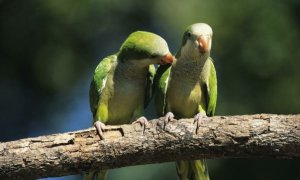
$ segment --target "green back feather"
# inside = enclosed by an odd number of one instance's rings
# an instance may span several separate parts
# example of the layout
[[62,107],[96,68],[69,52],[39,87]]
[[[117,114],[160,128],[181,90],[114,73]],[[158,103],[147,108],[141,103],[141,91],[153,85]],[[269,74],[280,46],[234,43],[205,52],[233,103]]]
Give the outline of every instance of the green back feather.
[[149,68],[147,75],[146,80],[145,95],[144,108],[146,108],[151,100],[153,95],[153,87],[154,79],[156,71],[155,67],[154,65],[150,65]]
[[208,87],[207,92],[208,97],[207,98],[208,102],[206,103],[208,104],[206,113],[208,117],[209,116],[213,116],[215,113],[216,106],[217,100],[217,77],[215,68],[211,58],[210,59],[210,64],[211,62],[210,68],[209,83],[207,87]]
[[90,108],[93,114],[93,116],[95,116],[98,106],[99,99],[103,89],[105,86],[106,79],[109,72],[113,64],[117,62],[117,57],[116,55],[112,55],[103,59],[96,68],[94,74],[93,78],[91,82],[89,94],[90,102]]
[[166,93],[168,86],[171,68],[171,65],[169,64],[165,65],[162,65],[158,68],[155,76],[154,85],[155,103],[156,111],[158,116],[162,116],[165,115],[166,105]]

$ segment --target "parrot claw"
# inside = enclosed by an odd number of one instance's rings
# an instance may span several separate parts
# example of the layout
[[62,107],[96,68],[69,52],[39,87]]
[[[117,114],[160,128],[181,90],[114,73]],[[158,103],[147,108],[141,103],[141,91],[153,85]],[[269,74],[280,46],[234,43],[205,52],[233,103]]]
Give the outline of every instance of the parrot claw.
[[103,135],[104,128],[107,126],[105,124],[99,121],[96,121],[94,124],[95,127],[97,131],[97,133],[102,141],[103,139],[104,141],[104,133]]
[[134,124],[138,123],[143,127],[143,131],[145,131],[146,128],[149,124],[148,120],[146,119],[148,118],[146,118],[143,116],[139,118],[133,122],[131,123]]
[[197,134],[202,120],[204,120],[202,119],[207,117],[207,115],[203,113],[197,113],[194,117],[194,123],[193,121],[194,125],[196,122],[196,132],[195,130],[196,134]]
[[171,121],[173,120],[175,116],[174,115],[172,112],[168,112],[163,118],[163,130],[165,130],[166,125]]

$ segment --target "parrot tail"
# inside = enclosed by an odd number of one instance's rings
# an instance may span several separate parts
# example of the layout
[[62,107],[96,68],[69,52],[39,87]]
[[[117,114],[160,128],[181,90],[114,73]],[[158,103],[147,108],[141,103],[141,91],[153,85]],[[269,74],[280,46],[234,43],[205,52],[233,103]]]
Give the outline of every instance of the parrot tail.
[[84,176],[84,180],[104,180],[106,179],[107,171],[107,170],[103,171],[95,171],[87,172]]
[[177,173],[179,177],[180,180],[210,180],[207,167],[206,162],[204,159],[200,159],[202,160],[184,161],[179,161],[176,163]]

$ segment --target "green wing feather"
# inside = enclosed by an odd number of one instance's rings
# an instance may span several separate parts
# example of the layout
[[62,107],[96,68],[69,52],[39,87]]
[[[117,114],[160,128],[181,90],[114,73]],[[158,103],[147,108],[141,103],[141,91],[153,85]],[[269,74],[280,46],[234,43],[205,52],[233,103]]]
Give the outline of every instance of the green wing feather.
[[158,68],[155,76],[154,85],[155,103],[156,111],[158,116],[162,116],[165,115],[166,105],[166,93],[167,91],[170,74],[171,66],[170,64],[166,65],[162,65]]
[[90,101],[90,108],[93,114],[93,118],[95,116],[98,106],[98,104],[100,100],[100,96],[105,86],[107,77],[112,66],[117,60],[117,59],[116,55],[112,55],[103,59],[96,68],[94,74],[90,87],[89,95]]
[[211,62],[210,69],[210,73],[208,81],[209,81],[207,88],[207,94],[208,96],[207,101],[208,106],[207,107],[207,116],[213,116],[215,113],[216,106],[217,100],[217,80],[216,71],[212,60],[210,57],[210,64]]
[[146,79],[145,96],[144,104],[144,108],[146,108],[151,100],[153,96],[153,86],[155,74],[156,70],[154,65],[150,65],[148,71]]

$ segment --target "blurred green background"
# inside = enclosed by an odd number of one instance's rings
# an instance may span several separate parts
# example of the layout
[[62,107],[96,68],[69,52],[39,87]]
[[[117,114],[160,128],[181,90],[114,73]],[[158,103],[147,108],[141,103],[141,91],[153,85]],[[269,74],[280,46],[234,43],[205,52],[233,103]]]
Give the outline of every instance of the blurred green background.
[[[148,1],[131,0],[126,1],[116,0],[89,0],[83,1],[61,0],[31,0],[27,1],[9,0],[0,0],[0,118],[1,122],[0,131],[0,141],[6,141],[35,136],[81,129],[91,126],[91,116],[88,103],[88,90],[93,71],[96,66],[102,58],[115,52],[130,32],[137,30],[145,30],[154,32],[165,38],[169,44],[171,51],[175,53],[179,47],[183,31],[188,25],[198,22],[205,22],[211,25],[214,31],[212,54],[217,70],[219,85],[219,93],[217,109],[217,115],[251,114],[256,113],[300,113],[300,51],[299,47],[300,33],[300,1],[294,0],[281,1],[277,0],[227,1],[218,0],[212,1],[189,0],[185,1],[158,0]],[[211,180],[224,179],[264,180],[269,179],[300,179],[300,160],[247,159],[217,159],[209,161]],[[175,167],[172,163],[161,164],[122,168],[111,171],[108,178],[112,179],[153,180],[176,179]],[[79,175],[52,179],[81,179]],[[151,109],[146,116],[153,117]]]

